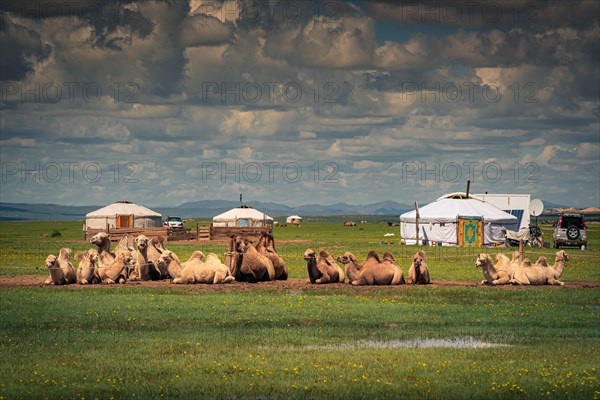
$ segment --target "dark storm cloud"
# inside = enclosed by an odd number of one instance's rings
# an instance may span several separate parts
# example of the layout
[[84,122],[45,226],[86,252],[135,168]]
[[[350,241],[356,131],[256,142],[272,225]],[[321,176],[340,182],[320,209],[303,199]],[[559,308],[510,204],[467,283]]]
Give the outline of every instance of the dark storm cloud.
[[4,13],[0,13],[0,47],[2,50],[2,55],[0,58],[0,81],[23,80],[34,68],[34,64],[47,58],[51,51],[51,47],[42,43],[40,36],[37,32],[20,25],[13,23]]
[[459,0],[448,2],[434,2],[426,0],[404,1],[397,0],[365,2],[364,6],[368,14],[380,20],[403,24],[418,24],[448,26],[468,28],[489,28],[528,27],[533,30],[540,28],[556,28],[560,27],[587,28],[598,22],[600,5],[596,0],[576,0],[572,1],[558,0],[554,1],[512,0]]

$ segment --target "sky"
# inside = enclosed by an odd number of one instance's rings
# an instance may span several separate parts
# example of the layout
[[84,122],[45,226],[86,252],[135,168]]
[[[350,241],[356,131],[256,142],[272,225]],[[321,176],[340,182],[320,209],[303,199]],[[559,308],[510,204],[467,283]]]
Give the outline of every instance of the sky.
[[465,190],[468,178],[474,193],[527,193],[550,202],[579,207],[600,207],[600,3],[596,1],[476,1],[431,2],[411,1],[126,1],[62,0],[25,2],[2,0],[0,4],[0,201],[76,205],[99,205],[125,199],[149,206],[173,206],[192,201],[216,199],[258,201],[272,201],[289,205],[346,203],[361,204],[392,200],[407,204],[427,203],[446,193]]

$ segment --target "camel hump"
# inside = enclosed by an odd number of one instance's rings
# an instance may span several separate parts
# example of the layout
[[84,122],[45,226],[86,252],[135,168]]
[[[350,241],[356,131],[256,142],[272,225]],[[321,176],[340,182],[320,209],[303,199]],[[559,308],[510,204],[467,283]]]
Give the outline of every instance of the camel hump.
[[62,259],[70,260],[71,253],[71,249],[69,248],[61,248],[60,251],[59,258],[64,258]]
[[394,257],[392,253],[390,252],[385,252],[383,255],[383,260],[387,260],[391,261],[395,263],[396,262]]
[[80,262],[85,258],[85,257],[88,253],[89,252],[82,251],[77,253],[76,252],[75,259]]
[[416,253],[423,259],[425,259],[425,252],[422,250],[420,250]]
[[330,253],[329,252],[325,250],[321,250],[319,253],[319,257],[325,259],[329,257],[330,255]]
[[163,236],[160,236],[156,237],[152,237],[152,239],[150,241],[153,246],[158,247],[163,247],[164,239],[164,237]]
[[381,263],[380,259],[376,251],[372,250],[368,252],[367,259],[372,258],[376,260],[377,262]]

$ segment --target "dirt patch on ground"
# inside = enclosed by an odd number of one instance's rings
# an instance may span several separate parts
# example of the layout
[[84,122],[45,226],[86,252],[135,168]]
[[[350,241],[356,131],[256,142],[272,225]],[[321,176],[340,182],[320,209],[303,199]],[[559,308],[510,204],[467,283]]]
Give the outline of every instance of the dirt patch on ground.
[[[258,289],[269,289],[294,292],[298,290],[333,289],[350,288],[357,291],[365,291],[387,289],[392,291],[405,289],[410,285],[386,286],[354,286],[347,284],[336,284],[318,285],[307,283],[306,279],[293,278],[286,281],[262,282],[253,284],[240,282],[217,285],[200,284],[192,285],[174,285],[167,280],[161,281],[130,282],[120,285],[108,285],[104,284],[98,285],[69,285],[63,287],[68,289],[85,290],[92,289],[96,287],[149,287],[153,288],[160,287],[183,288],[196,291],[250,291]],[[0,288],[15,287],[47,287],[44,283],[47,277],[36,275],[21,275],[9,277],[0,277]],[[426,286],[431,288],[444,287],[483,287],[477,282],[472,282],[445,280],[437,280]],[[564,286],[545,286],[549,289],[582,288],[600,288],[600,282],[566,282]],[[502,286],[489,287],[490,290],[526,290],[534,286],[521,286],[506,285]]]

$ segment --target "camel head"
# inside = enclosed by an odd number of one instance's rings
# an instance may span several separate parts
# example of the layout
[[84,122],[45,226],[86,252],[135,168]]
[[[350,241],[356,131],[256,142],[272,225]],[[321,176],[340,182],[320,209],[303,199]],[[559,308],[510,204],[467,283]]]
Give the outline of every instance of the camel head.
[[99,232],[90,239],[90,243],[91,243],[99,247],[103,246],[110,242],[110,237],[107,233],[103,232]]
[[477,269],[478,268],[481,268],[487,264],[487,263],[491,263],[490,256],[484,253],[480,253],[482,254],[479,254],[475,265]]
[[143,251],[147,249],[148,245],[148,239],[147,237],[143,235],[140,235],[135,238],[135,243],[138,249],[138,250]]
[[529,258],[525,258],[522,262],[523,263],[521,263],[523,267],[531,267],[532,263],[530,259]]
[[357,260],[354,255],[350,252],[345,252],[343,255],[337,258],[337,261],[343,263],[344,265],[349,263],[353,263],[357,264]]
[[308,261],[308,260],[317,258],[316,257],[316,255],[315,251],[309,248],[304,252],[304,256],[303,258]]
[[45,263],[45,268],[50,269],[57,268],[58,266],[58,257],[57,257],[53,255],[49,255],[46,260]]
[[555,258],[555,263],[561,261],[565,262],[569,261],[569,257],[567,253],[563,250],[561,250],[557,252]]
[[413,264],[415,268],[420,268],[421,265],[424,261],[425,257],[425,253],[421,250],[420,250],[414,255],[413,260]]
[[233,238],[232,239],[234,243],[234,248],[233,250],[238,253],[245,253],[247,248],[247,240],[241,236],[237,236]]
[[165,268],[175,259],[174,255],[171,251],[167,250],[161,254],[157,261],[157,264],[161,267]]

